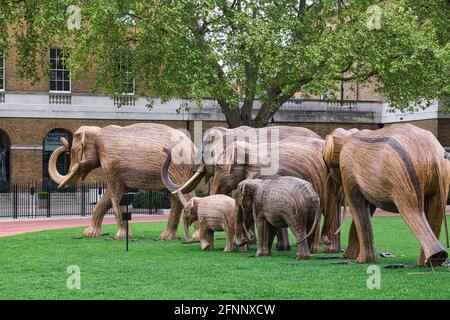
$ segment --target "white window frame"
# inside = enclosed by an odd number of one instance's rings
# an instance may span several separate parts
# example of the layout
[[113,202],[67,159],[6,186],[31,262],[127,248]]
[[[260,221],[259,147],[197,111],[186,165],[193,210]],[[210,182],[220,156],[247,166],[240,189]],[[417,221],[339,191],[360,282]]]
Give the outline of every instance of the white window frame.
[[3,85],[1,89],[0,87],[0,92],[4,92],[5,91],[6,79],[6,62],[5,55],[4,53],[0,53],[0,58],[2,59],[3,65],[2,70],[3,68],[3,79],[1,79]]
[[[51,80],[50,75],[49,75],[49,92],[57,94],[58,93],[63,93],[61,94],[67,93],[65,94],[71,93],[72,86],[71,79],[71,72],[69,69],[51,69],[50,63],[52,58],[51,57],[51,50],[54,49],[60,50],[62,51],[63,49],[55,47],[51,47],[50,50],[49,55],[50,53],[49,60],[49,70],[50,72],[53,70],[56,72],[59,70],[67,70],[69,73],[69,91],[61,90],[51,90],[50,88],[51,88],[50,84]],[[58,80],[61,81],[65,81],[63,80]],[[56,81],[58,81],[57,79]]]
[[[134,96],[135,94],[135,78],[134,76],[132,82],[134,83],[132,84],[133,88],[132,92],[124,92],[120,93],[120,95],[125,96]],[[125,76],[128,73],[132,73],[129,71],[125,71]],[[121,66],[120,61],[119,62],[119,66],[118,66],[120,70]]]

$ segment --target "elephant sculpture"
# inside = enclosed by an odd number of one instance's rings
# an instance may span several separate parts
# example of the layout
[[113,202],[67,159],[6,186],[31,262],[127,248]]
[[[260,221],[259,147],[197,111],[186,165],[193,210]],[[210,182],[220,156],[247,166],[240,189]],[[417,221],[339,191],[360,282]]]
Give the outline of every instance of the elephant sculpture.
[[[173,149],[183,154],[188,159],[183,163],[173,164],[168,173],[176,181],[182,182],[189,178],[191,169],[192,159],[196,151],[194,145],[187,136],[180,131],[161,124],[135,124],[129,126],[121,127],[112,125],[103,128],[87,126],[81,127],[75,132],[71,149],[71,161],[68,175],[63,176],[57,171],[56,164],[58,156],[68,150],[69,146],[68,142],[62,137],[63,145],[55,150],[52,154],[49,161],[49,172],[52,179],[62,188],[75,184],[79,179],[83,179],[95,168],[102,168],[105,176],[107,191],[97,204],[94,210],[90,226],[83,233],[89,237],[101,237],[101,225],[106,212],[113,207],[119,229],[115,238],[123,238],[125,234],[124,224],[121,219],[121,214],[119,204],[126,187],[158,191],[168,191],[161,180],[160,171],[166,157],[164,148]],[[182,204],[175,195],[170,195],[171,209],[166,230],[160,235],[160,239],[169,240],[178,239],[177,230],[182,208]]]
[[417,265],[439,264],[446,260],[448,255],[438,240],[442,223],[445,216],[445,207],[450,181],[450,164],[445,158],[445,151],[431,132],[421,129],[410,124],[396,124],[377,130],[348,131],[341,129],[334,130],[327,138],[324,159],[334,174],[336,180],[341,182],[345,196],[353,218],[353,222],[350,229],[349,244],[345,255],[349,258],[357,258],[357,262],[369,262],[377,260],[372,231],[371,218],[376,208],[399,213],[419,242],[422,249]]
[[[211,194],[228,194],[235,189],[241,181],[248,179],[266,178],[282,176],[291,176],[306,180],[312,184],[321,201],[321,212],[325,211],[328,206],[332,210],[338,210],[337,205],[332,203],[329,206],[326,200],[327,176],[327,167],[323,159],[323,153],[325,141],[321,139],[304,137],[295,142],[291,140],[284,140],[274,144],[264,144],[252,145],[248,142],[236,141],[228,146],[225,152],[216,157],[216,163],[210,166],[210,170],[213,174],[211,185]],[[189,192],[197,182],[190,180],[183,186],[168,182],[166,187],[175,192],[184,190]],[[314,233],[317,237],[311,244],[311,252],[316,253],[319,248],[319,233]],[[339,243],[333,245],[328,243],[329,247],[340,251]],[[268,154],[260,151],[261,148],[265,150],[273,150],[275,154]],[[246,223],[248,228],[253,221],[249,218]],[[166,174],[162,171],[162,177],[167,181]],[[271,162],[274,157],[277,161],[276,165]],[[334,214],[327,214],[326,217],[334,216]],[[290,249],[290,245],[283,248]],[[276,248],[280,249],[279,242]],[[333,225],[337,224],[332,220]],[[340,188],[336,188],[337,193]]]
[[[242,126],[233,129],[229,129],[222,127],[213,127],[206,132],[203,138],[202,144],[197,152],[194,163],[191,171],[195,173],[190,178],[183,186],[181,190],[185,194],[191,192],[200,182],[204,178],[205,183],[208,183],[210,179],[214,174],[214,164],[218,155],[219,155],[232,143],[238,141],[246,141],[253,145],[272,142],[277,143],[280,141],[294,137],[297,139],[302,138],[320,138],[320,136],[307,128],[286,126],[280,126],[260,128],[254,128],[246,126]],[[280,230],[277,236],[278,240],[277,247],[280,250],[290,250],[290,245],[287,230]]]
[[[316,227],[320,220],[321,214],[319,197],[315,191],[311,183],[298,178],[285,176],[273,179],[248,179],[240,182],[235,193],[237,207],[240,206],[244,215],[244,221],[246,215],[253,215],[258,233],[258,248],[256,256],[266,256],[271,254],[272,243],[277,229],[289,227],[297,239],[297,253],[295,257],[298,260],[309,259],[310,251],[306,239],[319,230]],[[245,244],[242,233],[237,236],[236,244],[241,245]],[[243,229],[247,232],[244,224]],[[306,230],[310,230],[308,234]]]
[[198,220],[199,224],[199,234],[201,249],[205,251],[213,250],[214,244],[214,231],[224,231],[226,235],[226,245],[223,252],[233,252],[235,229],[235,200],[229,196],[223,195],[215,195],[203,197],[192,197],[189,201],[185,199],[182,193],[178,191],[178,195],[184,207],[182,216],[183,218],[184,231],[186,240],[190,242],[189,235],[189,226],[194,222]]

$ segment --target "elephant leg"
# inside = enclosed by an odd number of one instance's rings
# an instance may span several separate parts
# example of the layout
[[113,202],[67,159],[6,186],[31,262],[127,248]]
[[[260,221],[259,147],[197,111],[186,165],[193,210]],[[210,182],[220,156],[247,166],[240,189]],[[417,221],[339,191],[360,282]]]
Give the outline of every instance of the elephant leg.
[[[350,259],[356,259],[358,256],[360,247],[359,243],[357,230],[354,221],[352,221],[350,228],[349,234],[348,245],[347,249],[345,250],[344,257]],[[376,209],[376,207],[372,205],[369,205],[370,215],[372,217]]]
[[287,251],[291,250],[291,245],[290,243],[288,229],[286,228],[279,228],[276,232],[277,237],[278,241],[276,245],[277,250],[282,251]]
[[[295,255],[296,260],[306,260],[310,258],[310,251],[308,245],[308,240],[304,240],[301,244],[299,241],[305,238],[307,234],[306,230],[304,226],[302,227],[298,225],[292,227],[292,231],[295,235],[297,240],[297,250],[296,257]],[[318,230],[320,234],[320,228]]]
[[231,252],[233,251],[233,247],[235,234],[234,226],[232,225],[228,225],[224,228],[226,235],[226,245],[224,249],[224,252]]
[[351,211],[357,234],[359,243],[359,251],[357,259],[357,262],[361,263],[370,262],[376,262],[377,260],[376,251],[374,245],[373,234],[373,230],[371,222],[370,205],[361,193],[357,187],[354,187],[350,190],[346,190],[347,200]]
[[[336,253],[341,251],[341,246],[340,231],[337,235],[335,233],[339,228],[342,222],[340,216],[340,212],[337,212],[338,218],[333,220],[333,222],[329,231],[326,237],[330,243],[326,245],[324,252],[328,253]],[[342,210],[345,210],[345,206],[344,209]],[[339,208],[338,211],[340,210]]]
[[170,194],[170,210],[169,217],[167,222],[166,229],[159,237],[160,240],[178,240],[179,238],[177,232],[181,214],[183,207],[181,203],[178,198],[174,195]]
[[196,222],[195,220],[193,224],[195,229],[195,230],[192,236],[192,241],[194,242],[199,241],[200,237],[200,225],[198,220],[196,220]]
[[199,223],[199,232],[200,240],[201,250],[207,251],[211,249],[211,233],[209,228],[205,221],[203,221]]
[[[114,210],[116,222],[119,228],[115,236],[115,239],[122,239],[126,238],[126,223],[122,219],[122,211],[120,207],[120,202],[122,197],[125,190],[125,185],[118,183],[111,183],[107,185],[110,190],[112,206]],[[132,237],[130,228],[127,236]]]
[[[428,199],[425,203],[425,214],[428,222],[436,238],[439,239],[440,233],[442,226],[443,220],[447,218],[445,213],[446,207],[446,199],[442,199],[442,197],[436,195]],[[445,250],[440,253],[435,254],[430,260],[432,261],[426,261],[425,252],[423,247],[422,247],[419,259],[417,265],[423,265],[432,263],[437,265],[445,262],[448,257],[448,255]]]
[[91,237],[93,238],[102,236],[101,228],[103,219],[108,210],[111,208],[112,204],[109,192],[110,191],[106,191],[104,195],[100,199],[96,205],[93,212],[91,220],[90,226],[85,229],[83,233],[87,237]]
[[309,249],[308,253],[314,254],[318,253],[320,246],[321,239],[320,232],[321,234],[320,225],[320,221],[316,224],[315,231],[314,231],[310,238],[312,241],[305,240],[304,242]]
[[256,254],[256,256],[267,256],[271,254],[271,243],[269,243],[272,234],[272,240],[273,242],[274,235],[277,231],[271,226],[269,224],[263,217],[258,218],[258,219],[256,223],[256,227],[258,231],[258,248]]
[[249,240],[249,244],[255,244],[257,243],[256,232],[255,224],[253,222],[250,227],[251,228],[248,228],[249,233],[251,237],[251,240]]
[[214,231],[210,230],[204,230],[206,231],[202,232],[201,249],[204,251],[212,251],[214,247]]
[[[426,210],[429,221],[427,221],[427,216],[417,208],[413,208],[400,202],[396,203],[396,205],[399,210],[400,214],[409,227],[412,232],[420,243],[422,250],[420,257],[417,263],[420,266],[424,266],[431,263],[433,265],[439,265],[447,259],[447,253],[440,243],[436,235],[439,235],[444,211],[440,200],[438,196],[434,196],[426,202]],[[431,212],[432,209],[435,212]]]
[[346,251],[345,249],[344,257],[350,259],[356,259],[359,253],[359,242],[356,227],[354,221],[352,221],[350,228],[349,234],[348,245]]
[[277,228],[273,227],[272,225],[268,224],[268,249],[269,255],[271,255],[272,245],[273,247],[273,242],[277,232]]

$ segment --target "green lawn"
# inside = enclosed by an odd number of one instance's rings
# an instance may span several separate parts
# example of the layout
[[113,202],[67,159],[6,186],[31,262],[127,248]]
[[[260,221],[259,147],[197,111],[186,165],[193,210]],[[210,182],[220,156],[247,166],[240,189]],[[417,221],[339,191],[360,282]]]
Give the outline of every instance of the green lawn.
[[[147,223],[133,224],[132,229],[136,240],[130,243],[130,252],[125,252],[123,241],[111,240],[108,235],[97,239],[75,239],[81,235],[82,228],[32,233],[13,237],[0,238],[0,299],[225,299],[450,299],[450,268],[436,267],[433,274],[431,268],[385,269],[381,267],[391,263],[415,263],[419,253],[419,245],[402,220],[397,217],[375,217],[374,221],[375,239],[378,251],[388,251],[397,256],[391,259],[380,258],[381,276],[381,290],[369,290],[366,285],[368,265],[334,265],[332,260],[321,260],[297,261],[293,259],[294,249],[290,252],[274,252],[271,257],[254,258],[255,248],[245,253],[235,252],[228,254],[223,253],[224,240],[217,240],[214,252],[201,252],[198,244],[185,245],[178,241],[163,242],[152,240],[164,229],[165,223]],[[81,270],[81,290],[69,290],[66,286],[68,265],[78,265]],[[114,235],[116,226],[105,226],[103,231]],[[345,246],[350,220],[348,218],[343,233]],[[223,233],[217,233],[216,238],[223,239]],[[441,240],[444,244],[443,231]]]

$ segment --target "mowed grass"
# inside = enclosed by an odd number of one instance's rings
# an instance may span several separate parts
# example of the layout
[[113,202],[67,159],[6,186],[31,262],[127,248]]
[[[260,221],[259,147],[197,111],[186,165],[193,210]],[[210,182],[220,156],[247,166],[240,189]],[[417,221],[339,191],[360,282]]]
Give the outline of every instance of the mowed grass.
[[[443,267],[430,268],[394,269],[383,269],[385,265],[395,263],[408,263],[414,265],[419,254],[419,245],[401,218],[397,217],[374,217],[375,239],[378,251],[389,251],[397,257],[389,259],[380,258],[378,265],[381,269],[381,289],[369,290],[366,283],[369,276],[367,272],[368,264],[344,265],[332,264],[337,260],[321,260],[312,258],[308,261],[298,261],[294,260],[295,248],[288,252],[278,252],[274,250],[271,257],[252,257],[257,249],[254,245],[249,252],[222,253],[225,244],[223,233],[217,233],[215,250],[211,252],[201,252],[198,244],[184,244],[180,241],[154,241],[165,227],[165,223],[145,223],[131,224],[135,239],[130,244],[130,252],[125,252],[124,242],[110,239],[116,230],[116,226],[103,226],[103,232],[111,234],[97,239],[75,239],[82,234],[82,228],[33,233],[0,239],[0,299],[7,299],[450,299],[450,269]],[[78,265],[81,271],[81,290],[67,290],[67,268],[71,265]],[[347,217],[343,235],[343,245],[346,246],[350,219]],[[441,243],[445,243],[442,231]]]

